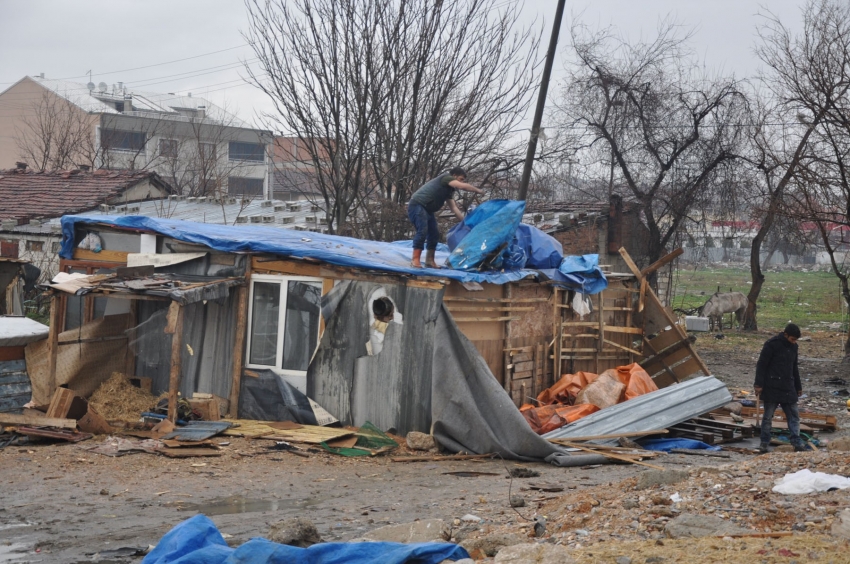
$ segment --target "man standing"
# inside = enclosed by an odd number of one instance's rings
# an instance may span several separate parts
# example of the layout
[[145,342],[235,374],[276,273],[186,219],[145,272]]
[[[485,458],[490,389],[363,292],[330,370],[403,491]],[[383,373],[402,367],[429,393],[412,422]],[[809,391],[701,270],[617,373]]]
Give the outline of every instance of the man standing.
[[454,192],[458,189],[480,194],[485,193],[480,189],[465,183],[466,171],[460,167],[455,167],[429,181],[417,190],[412,196],[408,206],[408,216],[416,230],[413,240],[413,257],[410,265],[417,268],[422,268],[421,259],[422,249],[427,248],[425,266],[429,268],[438,268],[434,258],[439,238],[439,232],[435,216],[436,212],[440,210],[447,201],[450,208],[460,222],[465,218],[454,200]]
[[772,420],[777,406],[781,405],[786,417],[788,428],[791,434],[791,442],[796,452],[805,450],[800,435],[800,420],[797,402],[802,393],[802,387],[798,367],[798,348],[797,341],[801,335],[800,327],[790,322],[781,333],[768,340],[764,345],[757,363],[754,387],[755,393],[763,400],[764,408],[761,424],[761,431],[759,452],[768,453],[771,438]]

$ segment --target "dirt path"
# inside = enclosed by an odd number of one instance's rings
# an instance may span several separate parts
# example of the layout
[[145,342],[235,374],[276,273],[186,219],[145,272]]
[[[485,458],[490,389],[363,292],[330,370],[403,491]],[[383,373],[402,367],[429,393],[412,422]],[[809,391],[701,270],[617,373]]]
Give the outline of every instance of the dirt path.
[[[261,440],[233,439],[220,458],[171,459],[141,453],[114,458],[88,453],[69,443],[0,449],[0,562],[91,562],[90,555],[105,550],[154,544],[175,524],[201,511],[211,517],[234,546],[266,533],[270,522],[299,515],[313,520],[325,540],[351,540],[383,525],[436,517],[451,522],[469,513],[483,518],[482,523],[455,532],[457,538],[507,531],[526,536],[528,520],[540,510],[565,523],[548,542],[580,544],[570,528],[582,526],[565,519],[578,495],[629,489],[630,479],[647,469],[623,465],[608,465],[592,468],[561,469],[544,464],[526,464],[542,474],[536,479],[507,479],[505,466],[515,466],[515,462],[477,461],[394,463],[387,458],[349,459],[314,451],[308,460],[281,452],[267,453]],[[838,363],[841,354],[832,337],[822,336],[801,344],[806,393],[805,408],[841,414],[840,425],[849,427],[842,399],[829,395],[834,388],[822,383],[827,377],[847,377],[846,368]],[[758,347],[769,335],[742,336],[730,334],[721,341],[700,338],[697,349],[716,375],[734,389],[750,389]],[[693,469],[750,463],[754,457],[735,453],[730,460],[679,455],[665,456],[652,461],[668,468]],[[623,531],[620,540],[651,543],[634,547],[635,554],[651,555],[658,533]],[[526,487],[533,480],[562,484],[564,493],[541,494]],[[508,504],[509,487],[530,502],[517,513]],[[801,458],[773,465],[777,472],[805,465],[809,459]],[[582,562],[596,561],[586,546],[579,553]],[[493,473],[471,477],[457,477],[446,472]],[[600,554],[611,554],[611,543],[599,545]],[[745,492],[750,476],[743,472],[740,487]],[[781,503],[782,497],[767,493],[767,500]],[[111,562],[137,562],[139,558],[111,559]],[[667,544],[686,551],[688,543]],[[607,504],[617,509],[616,497]],[[827,467],[837,472],[845,466]]]

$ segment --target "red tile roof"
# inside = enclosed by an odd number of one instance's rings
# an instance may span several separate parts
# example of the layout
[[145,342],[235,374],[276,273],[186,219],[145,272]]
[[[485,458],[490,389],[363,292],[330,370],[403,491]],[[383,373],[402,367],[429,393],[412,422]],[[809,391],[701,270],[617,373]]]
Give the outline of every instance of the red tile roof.
[[0,170],[0,219],[17,219],[19,224],[25,224],[30,219],[45,219],[92,210],[102,203],[125,203],[120,196],[127,190],[144,181],[150,181],[153,186],[170,194],[171,188],[156,173],[149,171],[129,171],[97,170],[93,172],[71,171],[43,172],[23,171],[19,169]]

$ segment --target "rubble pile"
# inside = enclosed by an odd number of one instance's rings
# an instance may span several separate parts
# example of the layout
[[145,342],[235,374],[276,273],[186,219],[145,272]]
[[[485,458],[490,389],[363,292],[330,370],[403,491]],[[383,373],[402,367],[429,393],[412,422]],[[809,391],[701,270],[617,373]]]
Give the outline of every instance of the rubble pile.
[[[627,541],[658,540],[686,537],[717,537],[741,535],[742,539],[763,533],[808,534],[829,534],[840,513],[847,507],[846,490],[804,495],[781,495],[771,491],[776,480],[804,468],[831,474],[846,475],[850,470],[850,454],[842,452],[817,452],[805,457],[793,454],[775,453],[719,467],[699,467],[689,471],[671,470],[649,470],[618,483],[610,483],[576,491],[539,505],[537,515],[546,517],[547,541],[577,549]],[[520,525],[521,531],[531,536],[531,525]]]

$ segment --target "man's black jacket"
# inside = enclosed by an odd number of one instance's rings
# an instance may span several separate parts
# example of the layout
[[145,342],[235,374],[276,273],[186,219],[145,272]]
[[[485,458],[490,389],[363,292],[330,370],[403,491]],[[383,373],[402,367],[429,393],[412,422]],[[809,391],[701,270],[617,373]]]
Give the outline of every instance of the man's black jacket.
[[762,387],[761,398],[764,402],[771,403],[792,404],[797,403],[798,393],[802,388],[798,367],[798,346],[789,342],[783,332],[766,341],[763,347],[756,368],[756,375],[754,387]]

